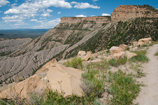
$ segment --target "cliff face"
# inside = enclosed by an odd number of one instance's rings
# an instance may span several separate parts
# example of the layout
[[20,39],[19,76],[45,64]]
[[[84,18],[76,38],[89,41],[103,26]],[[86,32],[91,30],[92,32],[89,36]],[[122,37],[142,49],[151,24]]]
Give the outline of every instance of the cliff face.
[[95,16],[93,17],[80,17],[82,18],[76,17],[62,17],[61,19],[61,23],[74,23],[86,21],[95,21],[97,23],[109,23],[111,21],[111,17],[109,16]]
[[154,8],[150,6],[146,5],[142,6],[126,5],[122,5],[120,6],[115,9],[114,10],[111,15],[111,18],[112,22],[125,21],[127,21],[129,19],[141,17],[155,18],[158,17],[158,10],[157,10]]

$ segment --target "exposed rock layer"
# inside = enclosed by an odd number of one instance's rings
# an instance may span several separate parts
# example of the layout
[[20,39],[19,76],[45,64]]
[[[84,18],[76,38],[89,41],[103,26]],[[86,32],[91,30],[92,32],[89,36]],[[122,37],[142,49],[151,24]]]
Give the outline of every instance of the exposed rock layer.
[[82,18],[76,17],[62,17],[61,19],[61,23],[75,23],[79,22],[88,21],[99,23],[109,23],[111,20],[110,16],[105,16],[107,17],[103,16],[95,16],[93,17],[80,17]]
[[154,9],[153,7],[147,6],[142,6],[126,5],[122,5],[120,6],[115,9],[114,10],[111,15],[111,18],[112,22],[125,21],[127,21],[129,19],[141,17],[156,18],[158,17],[158,10]]

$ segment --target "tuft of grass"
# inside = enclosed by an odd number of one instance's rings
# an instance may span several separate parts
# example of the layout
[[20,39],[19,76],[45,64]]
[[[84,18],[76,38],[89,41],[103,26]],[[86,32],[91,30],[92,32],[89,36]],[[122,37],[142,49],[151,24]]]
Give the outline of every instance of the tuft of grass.
[[137,51],[133,52],[137,54],[138,55],[132,58],[131,57],[131,61],[136,62],[136,61],[144,63],[149,61],[148,57],[146,55],[146,50],[142,50],[144,51]]
[[109,60],[108,64],[109,62],[109,65],[117,67],[120,65],[122,65],[126,63],[127,61],[127,57],[124,57],[124,58],[116,60],[114,59]]
[[114,73],[110,72],[109,71],[109,76],[108,81],[110,85],[110,86],[107,87],[107,92],[108,90],[109,94],[111,94],[113,98],[110,100],[110,104],[115,105],[127,105],[132,104],[132,101],[137,97],[140,90],[140,88],[141,84],[138,84],[135,79],[134,79],[132,74],[126,75],[128,74],[123,73],[121,70],[117,70],[119,71]]
[[82,69],[82,59],[80,58],[74,57],[76,58],[74,58],[70,61],[71,60],[66,60],[68,61],[64,63],[65,66],[70,67],[81,69]]
[[44,104],[45,105],[53,105],[51,104],[56,105],[78,105],[80,103],[85,103],[80,101],[84,101],[85,100],[81,98],[83,97],[78,97],[74,95],[73,95],[70,97],[64,97],[62,93],[61,94],[56,91],[54,93],[52,90],[48,90],[46,94],[46,98]]
[[155,54],[155,56],[158,56],[158,50]]
[[105,82],[104,77],[106,76],[99,74],[101,73],[97,70],[88,70],[88,71],[83,73],[82,76],[82,83],[81,87],[85,93],[88,101],[92,101],[92,102],[94,101],[96,97],[101,97],[102,92],[103,93],[105,85]]
[[154,41],[149,45],[152,46],[155,44],[158,44],[158,41]]
[[108,63],[109,63],[109,65],[113,66],[118,67],[118,65],[117,60],[113,59],[110,59]]
[[91,70],[89,69],[93,69],[100,70],[100,72],[104,72],[108,70],[106,69],[109,69],[109,65],[107,61],[105,60],[100,61],[102,62],[91,63],[85,67],[87,68],[85,69]]

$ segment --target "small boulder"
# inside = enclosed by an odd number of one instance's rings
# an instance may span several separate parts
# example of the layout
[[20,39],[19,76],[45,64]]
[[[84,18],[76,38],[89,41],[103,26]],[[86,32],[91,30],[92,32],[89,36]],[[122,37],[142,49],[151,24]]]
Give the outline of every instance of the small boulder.
[[124,50],[122,48],[115,46],[114,46],[109,49],[111,50],[109,50],[111,55],[115,54],[116,53],[122,52]]
[[138,42],[137,41],[133,41],[135,42],[132,42],[132,45],[136,47]]
[[152,38],[142,38],[141,40],[140,38],[138,42],[147,42],[152,41]]
[[79,51],[77,56],[83,58],[86,54],[86,52],[84,51]]
[[92,55],[92,52],[90,51],[88,51],[86,55],[86,56],[83,57],[82,60],[87,61],[89,60]]
[[138,49],[138,47],[130,47],[130,51],[137,51]]
[[127,58],[127,59],[131,59],[133,57],[137,56],[137,54],[127,51],[126,50],[125,55]]
[[123,52],[115,53],[113,54],[112,57],[117,60],[120,59],[124,58],[125,54],[125,52],[121,51]]
[[137,45],[139,47],[141,47],[145,45],[147,43],[143,42],[138,42]]
[[138,42],[143,42],[145,46],[146,43],[147,45],[151,44],[152,40],[152,38],[142,38],[141,40],[140,38]]
[[122,44],[120,44],[119,48],[123,48],[121,49],[126,50],[128,49],[128,45]]
[[107,56],[109,57],[106,57],[106,60],[107,62],[113,58],[111,56]]

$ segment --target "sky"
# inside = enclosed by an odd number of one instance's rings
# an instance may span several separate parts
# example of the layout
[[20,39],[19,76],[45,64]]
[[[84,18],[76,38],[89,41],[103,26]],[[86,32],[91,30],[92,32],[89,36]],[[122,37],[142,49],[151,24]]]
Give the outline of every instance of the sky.
[[58,24],[60,23],[60,18],[63,17],[81,17],[100,16],[110,16],[114,9],[119,6],[122,5],[142,5],[146,4],[152,6],[157,9],[158,9],[158,0],[0,0],[0,29],[49,29],[54,27]]

